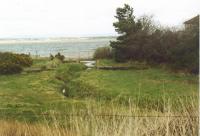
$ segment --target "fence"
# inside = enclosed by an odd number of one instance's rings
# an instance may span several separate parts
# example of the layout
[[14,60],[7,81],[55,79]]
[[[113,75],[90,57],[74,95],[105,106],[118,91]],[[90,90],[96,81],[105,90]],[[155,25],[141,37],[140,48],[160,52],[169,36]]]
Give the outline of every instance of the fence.
[[31,52],[24,52],[22,53],[28,54],[34,58],[47,57],[49,57],[51,55],[57,55],[55,54],[60,53],[65,56],[66,59],[91,59],[93,56],[94,50],[86,51],[70,51],[72,52],[64,51],[53,51],[45,53],[44,52],[40,52],[36,50],[37,51]]

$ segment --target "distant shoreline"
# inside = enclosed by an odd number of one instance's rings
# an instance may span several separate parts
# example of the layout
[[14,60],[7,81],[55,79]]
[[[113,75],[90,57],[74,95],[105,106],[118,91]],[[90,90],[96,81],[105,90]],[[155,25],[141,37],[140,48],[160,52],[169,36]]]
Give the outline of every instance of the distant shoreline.
[[117,37],[113,36],[103,36],[99,37],[67,37],[51,38],[21,38],[17,39],[19,38],[14,39],[16,38],[4,39],[0,39],[0,44],[9,44],[24,43],[41,43],[56,42],[74,42],[78,40],[95,40],[99,39],[97,40],[106,39],[114,39]]
[[110,37],[83,37],[79,38],[62,38],[34,39],[24,39],[0,40],[0,52],[8,52],[19,53],[30,54],[36,56],[48,57],[50,54],[54,55],[58,53],[59,52],[67,58],[90,58],[98,47],[108,46],[110,41],[112,41],[116,40],[116,38]]

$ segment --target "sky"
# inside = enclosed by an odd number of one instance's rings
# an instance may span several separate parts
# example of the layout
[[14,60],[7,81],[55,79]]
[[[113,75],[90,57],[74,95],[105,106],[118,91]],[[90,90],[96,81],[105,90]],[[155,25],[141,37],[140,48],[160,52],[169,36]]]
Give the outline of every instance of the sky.
[[138,17],[145,14],[148,15],[153,15],[155,20],[161,24],[165,26],[179,26],[186,20],[200,13],[200,0],[0,0],[0,38],[30,38],[53,37],[82,37],[89,36],[111,36],[116,35],[115,29],[112,24],[116,19],[114,18],[115,12],[117,7],[122,7],[124,3],[130,4],[134,9],[134,15]]

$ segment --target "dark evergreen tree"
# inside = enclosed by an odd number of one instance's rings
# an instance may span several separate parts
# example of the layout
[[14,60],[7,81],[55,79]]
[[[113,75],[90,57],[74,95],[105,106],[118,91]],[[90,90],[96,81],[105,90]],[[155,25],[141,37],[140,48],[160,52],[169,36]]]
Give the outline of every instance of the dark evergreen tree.
[[113,23],[116,31],[119,35],[115,41],[111,41],[110,44],[113,50],[114,57],[116,61],[123,61],[132,60],[141,61],[145,61],[152,64],[166,64],[177,70],[185,70],[192,73],[199,73],[199,24],[189,29],[178,31],[174,29],[166,28],[156,27],[150,17],[144,16],[136,20],[133,14],[133,8],[126,4],[125,4],[123,8],[117,8],[116,12],[116,16],[117,22]]
[[119,36],[117,37],[117,41],[111,41],[111,43],[110,44],[114,51],[114,55],[116,60],[119,61],[124,61],[128,59],[133,59],[136,57],[138,57],[138,51],[137,53],[138,46],[137,41],[138,43],[138,38],[140,38],[140,36],[138,36],[143,34],[138,32],[141,30],[142,30],[142,25],[140,21],[140,20],[135,21],[135,17],[133,14],[133,8],[126,4],[125,4],[123,8],[117,8],[116,13],[118,15],[114,16],[116,17],[118,21],[112,24],[114,26],[116,31],[118,32]]

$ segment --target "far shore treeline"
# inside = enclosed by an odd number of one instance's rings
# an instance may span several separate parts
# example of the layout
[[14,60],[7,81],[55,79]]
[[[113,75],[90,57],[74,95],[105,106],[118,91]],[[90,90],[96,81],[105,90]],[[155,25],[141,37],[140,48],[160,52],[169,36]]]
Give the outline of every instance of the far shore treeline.
[[110,46],[112,48],[104,47],[106,48],[97,49],[94,55],[95,58],[112,58],[118,62],[135,61],[146,62],[150,64],[157,65],[164,64],[168,66],[174,70],[179,70],[191,73],[198,74],[199,72],[199,40],[198,42],[199,34],[199,27],[198,25],[192,28],[183,30],[179,30],[161,27],[160,25],[156,25],[151,17],[147,16],[143,16],[138,19],[136,19],[133,13],[133,8],[126,4],[121,8],[117,8],[116,12],[116,16],[117,22],[113,23],[116,31],[119,35],[116,41],[111,41]]

